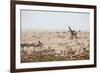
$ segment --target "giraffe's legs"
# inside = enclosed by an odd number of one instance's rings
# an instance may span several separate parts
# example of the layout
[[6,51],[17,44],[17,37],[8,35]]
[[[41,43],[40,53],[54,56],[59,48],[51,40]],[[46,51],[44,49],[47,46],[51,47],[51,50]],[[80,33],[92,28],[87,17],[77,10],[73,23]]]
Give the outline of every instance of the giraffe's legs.
[[71,39],[73,39],[75,37],[77,40],[77,33],[74,31],[72,31],[71,34]]

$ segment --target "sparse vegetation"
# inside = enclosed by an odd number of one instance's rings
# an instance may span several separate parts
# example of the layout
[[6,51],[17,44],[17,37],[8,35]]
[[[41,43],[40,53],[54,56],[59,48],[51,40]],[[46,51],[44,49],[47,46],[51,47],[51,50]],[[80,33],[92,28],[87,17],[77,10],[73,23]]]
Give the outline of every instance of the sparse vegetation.
[[[29,33],[22,33],[21,40],[21,61],[22,63],[35,62],[40,62],[55,61],[63,61],[78,60],[84,60],[89,59],[89,33],[87,32],[79,32],[79,35],[77,31],[77,36],[81,38],[77,38],[77,39],[75,38],[71,39],[69,38],[70,36],[69,32],[51,32],[51,33],[45,32],[42,34],[41,32],[35,33],[31,32],[33,33],[29,32],[31,33],[27,32]],[[38,38],[36,37],[40,37],[40,38]],[[50,35],[48,34],[50,33]],[[33,35],[34,33],[34,37]],[[41,37],[39,36],[43,36]]]

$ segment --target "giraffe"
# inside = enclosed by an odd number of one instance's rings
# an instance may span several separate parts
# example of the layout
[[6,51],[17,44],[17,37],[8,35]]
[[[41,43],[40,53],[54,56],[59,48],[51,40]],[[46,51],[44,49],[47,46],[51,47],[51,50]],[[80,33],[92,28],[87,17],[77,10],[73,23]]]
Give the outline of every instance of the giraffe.
[[74,29],[73,31],[70,27],[68,27],[71,34],[71,39],[73,39],[75,37],[77,40],[77,31],[76,33]]

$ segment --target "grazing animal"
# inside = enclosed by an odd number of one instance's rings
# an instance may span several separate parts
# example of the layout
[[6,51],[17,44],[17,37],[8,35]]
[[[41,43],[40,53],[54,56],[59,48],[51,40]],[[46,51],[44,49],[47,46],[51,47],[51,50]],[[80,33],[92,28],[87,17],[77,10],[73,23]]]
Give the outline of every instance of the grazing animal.
[[35,53],[35,48],[39,48],[38,49],[40,52],[41,48],[44,44],[40,41],[37,42],[39,43],[33,43],[35,42],[28,44],[30,43],[25,43],[21,44],[21,46],[22,48],[27,47],[27,48],[32,47],[34,47],[34,51]]
[[21,42],[21,47],[24,48],[27,44],[26,43],[22,44]]
[[35,48],[38,48],[38,51],[41,51],[41,47],[42,48],[44,44],[40,41],[37,42],[39,43],[33,43],[32,47],[33,46],[34,47],[34,51],[35,53]]
[[73,39],[75,37],[77,40],[77,32],[74,31],[76,30],[72,30],[69,26],[69,29],[71,33],[71,39]]
[[31,44],[25,43],[22,44],[21,42],[21,47],[24,48],[25,47],[29,47],[33,45],[31,42]]

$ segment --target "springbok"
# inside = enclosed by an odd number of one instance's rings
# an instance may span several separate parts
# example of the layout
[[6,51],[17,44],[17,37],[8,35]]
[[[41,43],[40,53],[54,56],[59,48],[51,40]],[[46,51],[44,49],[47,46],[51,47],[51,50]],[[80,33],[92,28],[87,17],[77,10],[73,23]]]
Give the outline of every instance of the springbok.
[[37,42],[39,43],[33,43],[32,47],[33,46],[34,47],[34,51],[35,53],[35,48],[38,48],[38,51],[41,51],[41,47],[42,48],[44,44],[40,41]]
[[22,49],[23,48],[26,47],[30,48],[28,47],[34,47],[34,51],[35,53],[35,48],[39,48],[38,49],[40,52],[41,48],[44,44],[42,42],[38,41],[38,43],[33,43],[35,42],[28,44],[29,43],[25,43],[21,44]]

